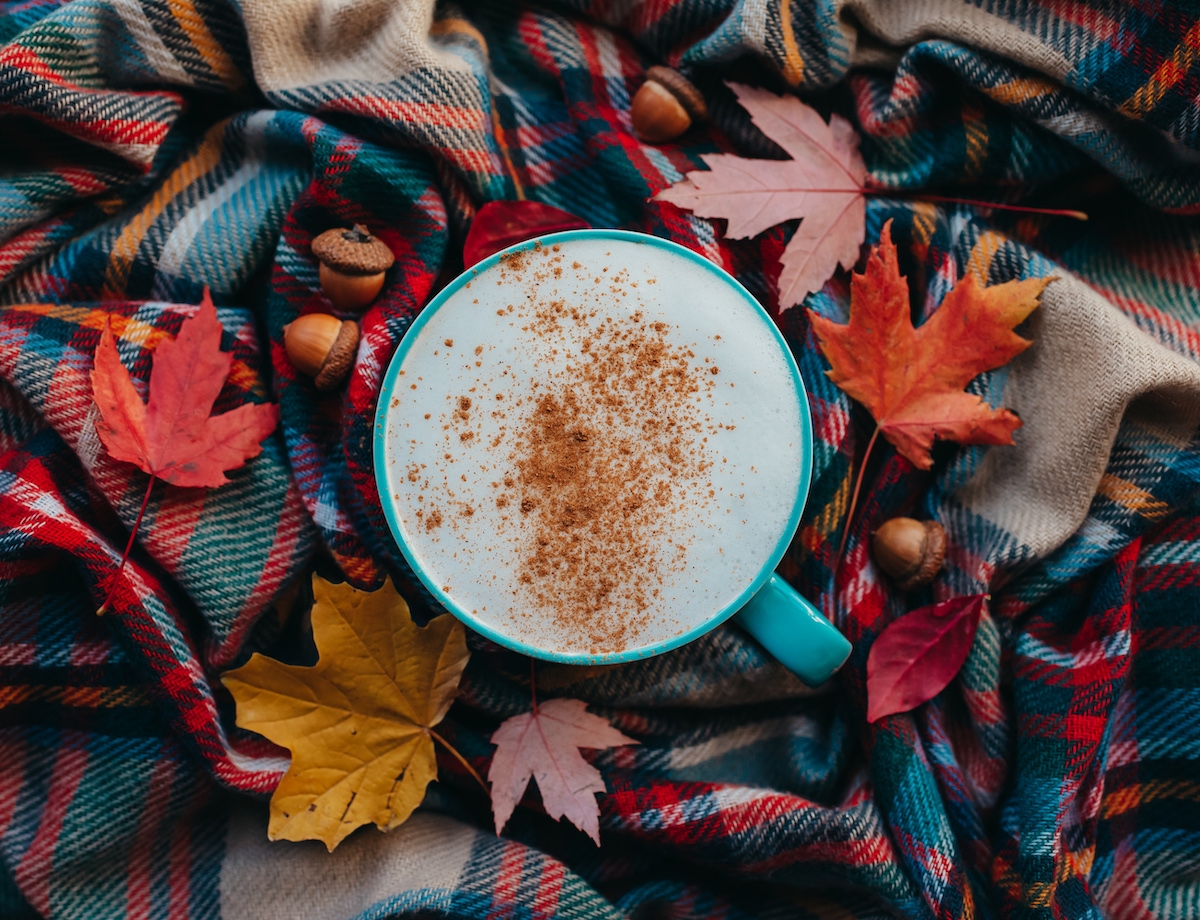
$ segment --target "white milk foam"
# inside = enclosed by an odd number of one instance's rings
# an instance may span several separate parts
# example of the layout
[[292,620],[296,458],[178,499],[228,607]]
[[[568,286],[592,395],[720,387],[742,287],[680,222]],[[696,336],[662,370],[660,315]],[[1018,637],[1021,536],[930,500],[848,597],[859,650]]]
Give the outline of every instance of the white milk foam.
[[[494,265],[454,292],[408,344],[384,419],[387,491],[406,543],[428,577],[463,610],[506,639],[542,653],[596,658],[656,646],[701,626],[732,604],[762,570],[785,533],[798,493],[803,449],[801,411],[788,363],[768,325],[735,288],[686,257],[659,246],[623,240],[585,237],[561,242]],[[653,586],[619,585],[593,617],[610,625],[596,633],[570,613],[537,603],[521,580],[535,536],[517,498],[498,507],[499,483],[516,475],[513,457],[529,439],[537,394],[564,388],[564,370],[586,359],[584,343],[606,319],[615,324],[653,323],[677,354],[686,354],[702,386],[684,409],[705,422],[684,447],[703,470],[703,482],[690,481],[661,526],[669,544],[654,572],[632,574],[653,579]],[[555,301],[577,309],[585,319],[558,324],[550,336],[536,320]],[[594,431],[613,424],[597,409]],[[629,430],[611,430],[605,438],[629,437]],[[642,608],[634,610],[633,593],[643,596]]]

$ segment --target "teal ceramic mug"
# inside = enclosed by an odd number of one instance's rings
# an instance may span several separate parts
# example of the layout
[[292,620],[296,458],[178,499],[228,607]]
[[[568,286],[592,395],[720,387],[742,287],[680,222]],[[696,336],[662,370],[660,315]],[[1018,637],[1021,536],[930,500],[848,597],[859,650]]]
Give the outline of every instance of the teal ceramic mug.
[[849,656],[850,644],[811,604],[774,573],[798,527],[812,472],[812,426],[804,385],[784,338],[758,302],[729,274],[692,251],[653,236],[622,231],[590,230],[553,234],[512,247],[474,266],[439,292],[408,330],[385,373],[376,417],[375,466],[382,506],[401,553],[435,598],[467,625],[501,645],[534,657],[572,664],[612,664],[644,658],[684,645],[732,617],[780,661],[809,685],[824,683]]

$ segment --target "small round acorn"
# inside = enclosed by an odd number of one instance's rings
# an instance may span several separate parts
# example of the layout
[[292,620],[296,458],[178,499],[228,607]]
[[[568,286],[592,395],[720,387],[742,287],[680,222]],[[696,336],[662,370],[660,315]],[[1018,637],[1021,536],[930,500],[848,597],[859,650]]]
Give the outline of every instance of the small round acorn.
[[648,69],[645,81],[635,95],[631,105],[631,118],[634,131],[641,140],[650,143],[660,143],[672,140],[685,132],[693,122],[707,118],[707,108],[702,96],[695,86],[677,71],[669,67],[653,66]]
[[312,313],[303,315],[284,327],[284,343],[287,354],[293,365],[304,374],[313,378],[317,389],[324,392],[335,389],[342,381],[354,363],[359,337],[359,325],[352,320],[344,321],[330,314]]
[[321,233],[312,242],[312,252],[320,262],[320,285],[336,310],[357,312],[364,309],[375,299],[382,287],[387,269],[394,263],[394,255],[388,246],[361,225],[356,224],[352,229],[334,228]]
[[901,591],[908,591],[930,582],[942,567],[946,546],[945,531],[941,524],[933,521],[919,521],[905,516],[887,520],[872,536],[872,549],[876,563],[893,578]]

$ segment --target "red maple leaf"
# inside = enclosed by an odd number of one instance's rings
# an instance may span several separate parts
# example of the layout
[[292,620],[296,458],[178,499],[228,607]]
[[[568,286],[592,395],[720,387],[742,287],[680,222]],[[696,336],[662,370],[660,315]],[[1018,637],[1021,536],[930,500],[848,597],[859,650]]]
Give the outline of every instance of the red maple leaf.
[[106,321],[96,353],[91,379],[100,417],[96,427],[102,442],[114,459],[131,462],[152,476],[113,585],[124,566],[149,500],[154,477],[180,487],[216,487],[228,482],[225,472],[238,467],[262,451],[261,442],[275,429],[280,415],[275,404],[247,404],[215,417],[210,413],[232,366],[232,354],[220,350],[222,328],[206,288],[197,313],[183,323],[176,339],[164,341],[155,349],[150,379],[148,403],[143,403],[117,351],[110,320]]

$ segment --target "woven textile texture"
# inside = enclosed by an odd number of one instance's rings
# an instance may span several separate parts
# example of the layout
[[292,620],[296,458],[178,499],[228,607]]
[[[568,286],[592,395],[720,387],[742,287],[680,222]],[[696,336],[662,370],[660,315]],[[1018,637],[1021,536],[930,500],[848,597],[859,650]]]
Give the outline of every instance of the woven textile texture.
[[[420,918],[913,918],[1106,918],[1196,920],[1200,907],[1200,15],[1166,4],[1060,0],[560,0],[543,4],[504,0],[11,0],[0,5],[0,918]],[[487,799],[449,756],[419,813],[392,834],[361,830],[339,848],[266,842],[266,799],[288,765],[278,749],[238,728],[218,675],[257,649],[296,663],[310,660],[302,584],[313,567],[369,588],[391,574],[420,618],[436,613],[393,546],[374,490],[372,417],[386,361],[433,291],[460,271],[463,236],[484,201],[530,198],[578,213],[594,226],[640,230],[677,240],[732,272],[778,319],[808,386],[816,429],[813,491],[783,572],[856,644],[850,661],[825,691],[806,689],[733,625],[659,658],[611,669],[539,665],[538,693],[583,699],[641,745],[587,754],[611,790],[600,798],[603,847],[546,817],[530,792],[502,838],[492,833]],[[715,151],[780,157],[734,102],[726,79],[793,93],[854,123],[877,195],[867,202],[868,243],[890,218],[918,317],[926,317],[966,272],[988,283],[1055,274],[1028,328],[1035,347],[971,389],[1023,416],[1015,448],[937,447],[933,472],[921,473],[886,448],[872,462],[835,584],[833,562],[870,420],[829,382],[803,309],[779,311],[779,257],[795,221],[750,240],[724,241],[720,224],[647,200]],[[278,400],[283,421],[262,452],[219,490],[183,490],[158,483],[108,616],[94,616],[146,488],[145,476],[101,448],[88,374],[106,320],[143,396],[154,347],[191,313],[209,286],[235,363],[215,409]],[[343,391],[323,397],[287,362],[281,330],[300,313],[326,308],[309,242],[325,228],[366,223],[397,255],[381,297],[365,315],[357,362]],[[913,712],[866,725],[866,656],[883,627],[915,605],[986,589],[993,599],[962,673],[942,694]],[[529,707],[529,661],[470,636],[473,655],[444,734],[486,775],[495,726]],[[947,565],[933,586],[904,598],[875,569],[866,548],[872,528],[901,512],[942,520],[949,534]],[[681,67],[707,96],[712,118],[672,144],[644,146],[631,133],[629,105],[648,65]],[[1089,223],[932,203],[933,194],[1087,210]],[[849,280],[839,273],[806,306],[844,318]]]

